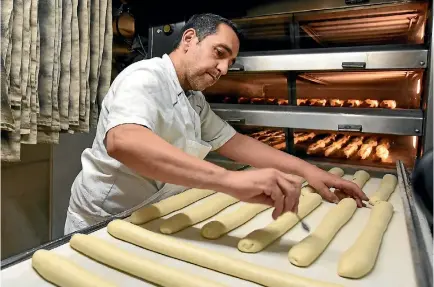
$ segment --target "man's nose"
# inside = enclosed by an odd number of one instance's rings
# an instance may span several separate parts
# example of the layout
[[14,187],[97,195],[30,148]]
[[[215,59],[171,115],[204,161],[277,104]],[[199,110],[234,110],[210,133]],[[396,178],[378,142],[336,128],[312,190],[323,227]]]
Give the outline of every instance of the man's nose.
[[222,75],[226,75],[228,71],[229,67],[229,63],[230,62],[222,60],[224,61],[219,61],[217,68],[219,71],[221,76]]

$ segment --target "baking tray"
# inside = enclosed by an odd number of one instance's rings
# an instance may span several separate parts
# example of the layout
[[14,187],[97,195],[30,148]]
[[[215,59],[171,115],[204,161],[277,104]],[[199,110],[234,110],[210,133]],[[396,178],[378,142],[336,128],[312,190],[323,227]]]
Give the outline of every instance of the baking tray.
[[[409,228],[408,213],[405,208],[408,202],[402,194],[409,190],[402,190],[402,184],[399,184],[389,200],[394,206],[395,211],[383,241],[375,268],[372,272],[363,278],[355,280],[342,278],[337,275],[337,266],[340,255],[353,244],[369,217],[370,210],[366,208],[357,210],[351,220],[343,227],[324,252],[310,267],[300,268],[290,264],[287,257],[290,246],[304,238],[307,234],[298,224],[282,237],[262,252],[254,254],[242,253],[236,247],[239,240],[253,230],[265,226],[272,221],[270,209],[262,213],[244,225],[217,240],[208,240],[200,237],[200,227],[207,223],[211,218],[171,236],[190,243],[202,248],[212,250],[262,266],[293,274],[299,275],[324,281],[338,283],[344,286],[429,286],[425,275],[415,271],[421,268],[420,264],[426,264],[425,260],[415,257],[414,253],[427,246],[421,244],[415,249],[412,239],[416,228]],[[204,276],[228,286],[261,286],[254,283],[236,278],[152,252],[116,239],[108,234],[105,222],[84,232],[106,240],[138,255],[192,274]],[[69,247],[69,236],[49,245],[41,246],[66,257],[90,271],[94,272],[121,286],[155,286],[149,283],[110,268],[86,257]],[[45,281],[32,269],[30,257],[35,250],[31,250],[14,261],[2,263],[2,286],[53,286]],[[304,221],[314,229],[333,205],[324,201],[319,207],[306,217]],[[374,193],[382,177],[371,177],[363,189],[368,195]],[[164,217],[147,223],[142,227],[158,232],[158,228],[164,219],[184,210],[180,210]],[[225,209],[222,213],[230,212],[244,204],[240,202]],[[351,179],[352,174],[346,174],[344,178]],[[199,201],[185,209],[203,202]],[[398,172],[400,183],[402,180]]]

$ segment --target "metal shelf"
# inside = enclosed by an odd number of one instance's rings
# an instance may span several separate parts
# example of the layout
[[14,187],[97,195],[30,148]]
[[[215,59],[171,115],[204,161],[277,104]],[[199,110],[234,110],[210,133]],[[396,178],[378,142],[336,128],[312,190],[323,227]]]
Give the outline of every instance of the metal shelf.
[[240,53],[231,71],[259,72],[278,71],[295,71],[338,70],[368,70],[391,69],[423,69],[427,67],[428,50],[420,48],[413,48],[411,49],[400,49],[376,50],[362,49],[358,51],[343,49],[332,49],[311,51],[301,50],[274,51],[258,52],[246,52]]
[[219,116],[231,124],[271,127],[337,131],[343,131],[382,134],[407,135],[419,136],[423,134],[423,114],[422,110],[402,110],[350,108],[316,107],[294,106],[234,105],[224,104],[211,104],[212,110]]

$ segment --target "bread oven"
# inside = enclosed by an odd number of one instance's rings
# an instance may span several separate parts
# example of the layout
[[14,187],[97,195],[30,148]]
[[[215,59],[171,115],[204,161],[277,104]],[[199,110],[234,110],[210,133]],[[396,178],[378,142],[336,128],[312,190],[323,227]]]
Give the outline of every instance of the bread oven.
[[316,1],[285,1],[262,6],[249,10],[250,16],[231,20],[237,23],[243,34],[239,56],[231,71],[215,85],[203,92],[215,112],[234,126],[238,131],[279,149],[317,163],[338,163],[376,168],[395,169],[396,160],[402,160],[410,169],[427,146],[425,129],[432,129],[432,124],[426,121],[427,114],[432,112],[426,101],[433,96],[428,93],[429,78],[431,73],[429,68],[432,27],[428,14],[431,8],[427,1],[373,1],[369,3],[337,4],[344,1],[328,1],[324,3]]

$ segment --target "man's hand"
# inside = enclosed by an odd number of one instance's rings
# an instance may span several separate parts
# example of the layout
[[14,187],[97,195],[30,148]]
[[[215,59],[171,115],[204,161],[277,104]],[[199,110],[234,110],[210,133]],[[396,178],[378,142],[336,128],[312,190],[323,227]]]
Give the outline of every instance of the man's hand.
[[221,190],[217,190],[228,194],[245,202],[266,204],[275,207],[272,216],[275,219],[285,212],[297,212],[300,194],[302,179],[295,175],[290,175],[271,168],[243,171],[229,171],[227,175],[222,180]]
[[[357,203],[358,207],[364,207],[362,200],[367,201],[369,200],[365,193],[354,183],[315,167],[315,168],[308,172],[305,178],[310,185],[326,200],[330,202],[337,202],[344,197],[351,197],[355,199]],[[339,197],[328,189],[335,188],[341,195]]]

